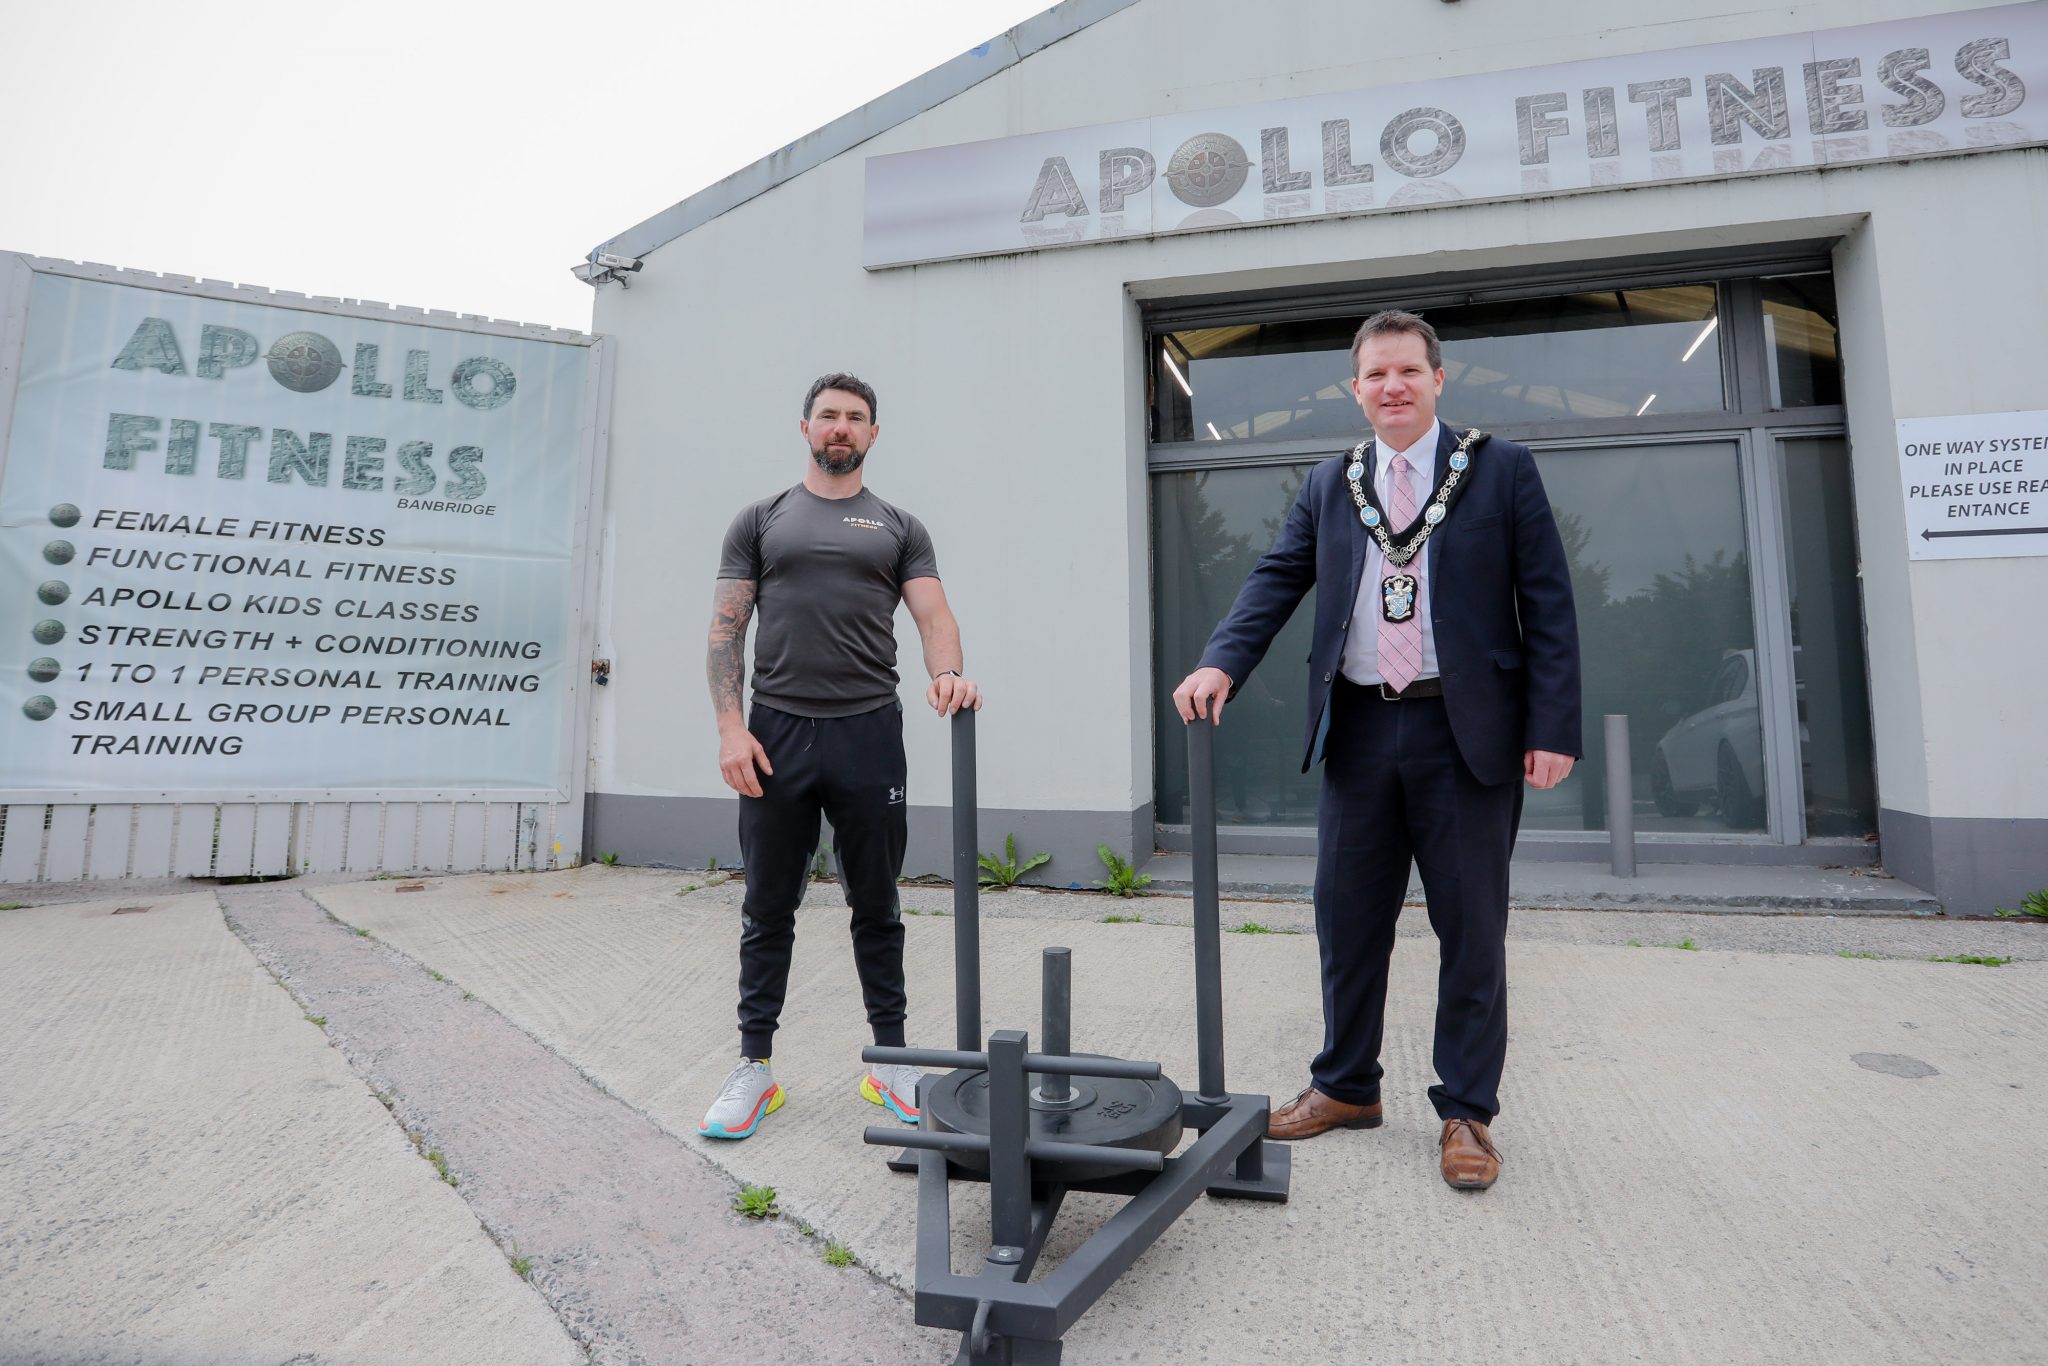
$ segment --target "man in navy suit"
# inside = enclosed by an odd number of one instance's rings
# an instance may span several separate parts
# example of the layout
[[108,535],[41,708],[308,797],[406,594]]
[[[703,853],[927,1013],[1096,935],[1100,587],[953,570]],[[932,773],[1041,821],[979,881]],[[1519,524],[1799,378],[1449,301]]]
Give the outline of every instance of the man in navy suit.
[[1431,1098],[1441,1122],[1440,1172],[1454,1189],[1486,1189],[1498,1178],[1499,1154],[1491,1138],[1507,1041],[1505,954],[1509,861],[1521,813],[1522,785],[1550,789],[1567,776],[1581,751],[1581,696],[1576,620],[1566,556],[1531,452],[1522,445],[1442,426],[1434,411],[1444,380],[1438,335],[1419,315],[1389,310],[1366,320],[1353,340],[1354,393],[1375,437],[1312,470],[1280,531],[1173,697],[1185,721],[1220,717],[1311,585],[1317,589],[1303,771],[1322,759],[1315,902],[1326,1034],[1306,1089],[1271,1115],[1270,1137],[1303,1140],[1336,1128],[1370,1129],[1382,1123],[1380,1052],[1389,964],[1411,859],[1418,865],[1441,956]]

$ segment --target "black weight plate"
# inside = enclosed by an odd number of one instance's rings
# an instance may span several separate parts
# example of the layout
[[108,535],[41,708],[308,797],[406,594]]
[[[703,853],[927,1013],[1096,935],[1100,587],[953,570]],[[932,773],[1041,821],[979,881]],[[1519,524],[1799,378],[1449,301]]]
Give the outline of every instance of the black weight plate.
[[[1032,1138],[1170,1153],[1182,1138],[1181,1089],[1165,1076],[1153,1081],[1090,1077],[1073,1079],[1097,1091],[1095,1103],[1084,1110],[1055,1110],[1027,1107]],[[927,1080],[922,1104],[940,1130],[986,1136],[989,1132],[987,1072],[979,1069],[962,1069]],[[1033,1161],[1033,1174],[1073,1183],[1115,1174],[1119,1169],[1086,1162],[1050,1164]],[[987,1172],[986,1154],[948,1153],[948,1160],[968,1170]],[[1028,1086],[1042,1085],[1041,1074],[1031,1073]]]

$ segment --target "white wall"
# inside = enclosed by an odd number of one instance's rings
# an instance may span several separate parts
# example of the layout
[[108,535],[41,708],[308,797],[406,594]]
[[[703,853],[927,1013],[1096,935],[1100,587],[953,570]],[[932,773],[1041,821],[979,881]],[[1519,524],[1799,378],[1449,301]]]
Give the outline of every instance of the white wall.
[[[851,368],[878,386],[882,435],[868,464],[872,488],[927,520],[963,627],[969,667],[991,696],[982,724],[982,805],[1037,810],[1133,810],[1151,799],[1149,565],[1136,298],[1817,238],[1841,237],[1838,262],[1883,806],[1924,815],[2048,817],[2048,727],[2019,695],[2047,673],[2048,559],[1907,564],[1893,417],[2048,406],[2035,367],[2043,349],[2037,231],[2048,190],[2048,154],[2033,151],[1264,227],[874,272],[859,267],[865,156],[1177,111],[1974,8],[1930,0],[1841,0],[1767,8],[1673,0],[1600,0],[1571,7],[1484,0],[1363,5],[1304,0],[1266,7],[1256,22],[1229,0],[1150,0],[1114,15],[858,149],[775,188],[653,253],[630,291],[600,294],[596,329],[620,339],[610,498],[609,635],[618,673],[603,697],[597,792],[721,796],[701,658],[719,538],[737,507],[798,480],[806,457],[794,427],[806,383],[825,369]],[[943,803],[947,787],[943,726],[910,725],[914,802]],[[906,696],[923,688],[914,633],[901,617]]]

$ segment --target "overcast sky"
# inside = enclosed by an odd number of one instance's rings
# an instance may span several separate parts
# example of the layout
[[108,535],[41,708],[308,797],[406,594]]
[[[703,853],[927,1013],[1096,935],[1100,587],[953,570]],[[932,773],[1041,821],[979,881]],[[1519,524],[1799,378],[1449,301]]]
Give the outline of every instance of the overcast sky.
[[567,272],[593,245],[1049,6],[1051,0],[878,0],[565,4],[365,0],[320,5],[234,2],[61,4],[0,0],[0,249],[579,328],[591,322],[591,292]]

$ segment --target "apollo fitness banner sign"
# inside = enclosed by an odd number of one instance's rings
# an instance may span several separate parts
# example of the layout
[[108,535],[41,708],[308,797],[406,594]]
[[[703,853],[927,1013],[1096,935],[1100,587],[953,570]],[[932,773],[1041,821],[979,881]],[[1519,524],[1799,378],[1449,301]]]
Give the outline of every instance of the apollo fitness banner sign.
[[577,510],[587,346],[308,311],[36,272],[29,277],[19,377],[0,479],[0,787],[15,790],[216,793],[563,788],[570,675],[573,520]]
[[2028,3],[1881,24],[1474,76],[879,156],[866,161],[864,263],[868,268],[1271,222],[1988,150],[2048,141],[2048,4]]

